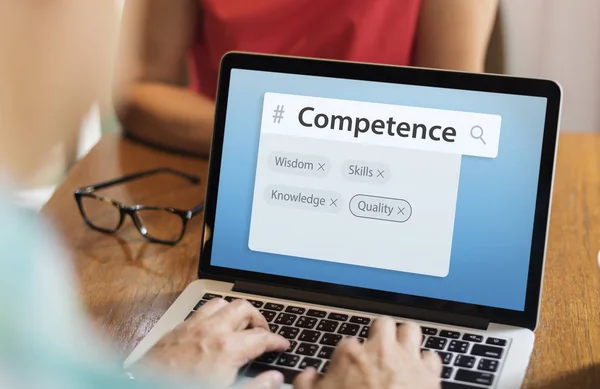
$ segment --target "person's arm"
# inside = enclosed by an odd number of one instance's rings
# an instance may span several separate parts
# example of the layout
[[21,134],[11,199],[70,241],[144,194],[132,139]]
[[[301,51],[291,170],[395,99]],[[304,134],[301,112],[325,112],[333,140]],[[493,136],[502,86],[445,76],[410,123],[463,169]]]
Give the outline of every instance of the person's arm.
[[[214,103],[211,99],[200,96],[180,85],[185,71],[188,52],[192,46],[198,20],[198,0],[127,0],[122,21],[127,29],[127,23],[134,23],[136,19],[141,24],[142,36],[141,41],[131,50],[122,50],[119,65],[129,71],[129,79],[124,88],[124,93],[116,98],[119,107],[117,113],[125,134],[131,137],[162,148],[198,155],[208,155],[213,127]],[[139,8],[138,1],[143,1],[146,9],[143,15],[133,15]]]
[[476,72],[483,72],[488,44],[495,19],[498,5],[498,0],[422,0],[415,40],[415,50],[413,62],[414,66]]

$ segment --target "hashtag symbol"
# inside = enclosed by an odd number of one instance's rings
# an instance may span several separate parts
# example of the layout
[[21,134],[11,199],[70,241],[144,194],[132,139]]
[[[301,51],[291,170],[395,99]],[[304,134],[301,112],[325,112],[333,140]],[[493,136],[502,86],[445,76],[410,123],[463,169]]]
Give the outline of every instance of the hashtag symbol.
[[281,119],[283,119],[284,110],[284,106],[282,105],[277,105],[277,107],[274,111],[273,120],[274,118],[273,123],[280,123]]

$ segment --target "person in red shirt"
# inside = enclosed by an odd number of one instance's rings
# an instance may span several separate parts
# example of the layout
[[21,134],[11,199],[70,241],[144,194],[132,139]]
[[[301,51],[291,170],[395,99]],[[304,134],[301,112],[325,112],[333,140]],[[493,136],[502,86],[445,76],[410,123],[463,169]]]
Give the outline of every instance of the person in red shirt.
[[[399,65],[405,65],[476,72],[483,71],[486,51],[497,8],[497,0],[171,0],[127,0],[124,15],[124,24],[140,21],[144,37],[134,55],[121,59],[121,65],[134,70],[133,81],[126,85],[124,95],[119,96],[120,108],[117,112],[125,134],[141,141],[175,151],[206,156],[209,150],[213,126],[214,101],[220,58],[231,50]],[[147,8],[142,16],[133,12],[137,1],[143,1]]]

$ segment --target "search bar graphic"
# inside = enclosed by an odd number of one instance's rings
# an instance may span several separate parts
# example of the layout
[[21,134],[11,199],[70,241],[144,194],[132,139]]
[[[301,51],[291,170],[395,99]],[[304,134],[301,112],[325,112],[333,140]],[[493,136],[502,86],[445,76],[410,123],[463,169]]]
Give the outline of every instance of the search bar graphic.
[[261,133],[265,133],[364,144],[493,158],[497,157],[501,124],[501,117],[497,115],[397,105],[274,93],[265,93],[261,126]]

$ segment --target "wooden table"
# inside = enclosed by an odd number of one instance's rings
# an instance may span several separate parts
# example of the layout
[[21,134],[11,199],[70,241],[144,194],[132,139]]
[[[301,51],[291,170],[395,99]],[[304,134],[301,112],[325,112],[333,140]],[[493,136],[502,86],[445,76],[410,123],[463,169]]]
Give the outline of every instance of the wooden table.
[[[146,243],[129,220],[116,235],[106,235],[87,228],[79,215],[72,193],[78,187],[150,168],[167,166],[202,176],[202,184],[197,186],[177,178],[165,176],[147,178],[139,182],[108,190],[108,195],[127,203],[166,205],[188,209],[203,201],[207,166],[206,161],[173,155],[152,149],[112,135],[103,138],[90,154],[75,166],[43,210],[44,215],[51,219],[73,253],[73,262],[80,281],[81,295],[91,316],[115,343],[119,351],[125,354],[136,345],[190,281],[195,278],[200,244],[201,217],[192,221],[183,241],[174,247]],[[595,262],[600,245],[600,134],[582,134],[563,134],[560,140],[540,324],[537,331],[536,345],[524,388],[600,388],[600,273]]]

